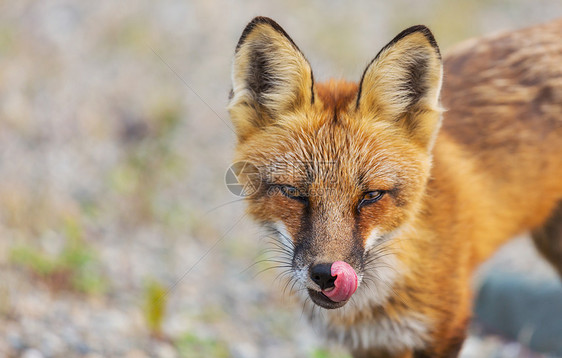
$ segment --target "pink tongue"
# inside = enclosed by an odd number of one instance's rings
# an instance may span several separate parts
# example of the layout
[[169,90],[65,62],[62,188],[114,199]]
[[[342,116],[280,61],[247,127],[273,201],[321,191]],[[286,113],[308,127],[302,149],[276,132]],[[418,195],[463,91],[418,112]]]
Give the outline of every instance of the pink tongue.
[[335,287],[331,289],[322,291],[322,293],[335,302],[340,302],[348,300],[356,290],[358,285],[358,281],[356,273],[350,265],[342,261],[335,261],[331,267],[331,275],[337,277],[334,283]]

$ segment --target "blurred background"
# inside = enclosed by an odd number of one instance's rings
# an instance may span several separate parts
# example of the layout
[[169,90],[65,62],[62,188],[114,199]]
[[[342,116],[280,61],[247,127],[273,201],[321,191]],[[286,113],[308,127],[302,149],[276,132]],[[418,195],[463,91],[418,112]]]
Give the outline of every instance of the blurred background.
[[[235,139],[225,108],[230,87],[230,66],[235,45],[246,23],[258,14],[272,17],[286,29],[311,62],[317,80],[344,77],[357,80],[366,65],[381,47],[402,29],[421,22],[432,29],[444,53],[457,42],[473,36],[532,25],[562,16],[561,0],[392,1],[286,1],[282,2],[177,0],[123,2],[54,0],[44,1],[0,1],[0,357],[244,357],[311,357],[315,358],[348,357],[343,349],[324,342],[308,325],[299,305],[286,293],[267,259],[268,240],[244,213],[244,205],[225,188],[224,175],[231,161]],[[539,287],[559,288],[552,270],[538,258],[527,238],[521,236],[478,272],[475,287],[488,280],[491,272],[508,272]],[[491,335],[485,317],[473,327],[462,357],[547,357],[548,348],[531,344],[533,327],[523,335]],[[533,354],[525,346],[535,347]]]

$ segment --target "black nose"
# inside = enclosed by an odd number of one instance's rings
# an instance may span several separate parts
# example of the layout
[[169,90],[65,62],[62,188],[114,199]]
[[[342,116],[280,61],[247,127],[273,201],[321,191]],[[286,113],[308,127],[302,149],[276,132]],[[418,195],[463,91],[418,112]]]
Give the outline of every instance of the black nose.
[[328,264],[319,264],[315,265],[310,268],[310,276],[313,281],[320,286],[321,290],[325,290],[335,286],[334,283],[337,277],[331,275],[331,269],[332,263]]

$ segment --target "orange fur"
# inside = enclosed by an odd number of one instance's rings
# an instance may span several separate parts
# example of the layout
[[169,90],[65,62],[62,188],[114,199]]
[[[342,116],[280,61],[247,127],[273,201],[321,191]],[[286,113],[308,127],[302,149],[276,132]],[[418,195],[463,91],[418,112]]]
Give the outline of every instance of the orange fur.
[[[346,260],[361,276],[360,288],[350,302],[334,306],[311,293],[312,301],[304,302],[314,322],[323,325],[328,335],[341,338],[357,357],[455,357],[461,349],[470,315],[471,295],[469,282],[474,268],[510,237],[526,230],[541,228],[562,199],[562,64],[561,21],[508,34],[486,38],[463,45],[446,58],[444,87],[440,106],[441,58],[430,32],[421,26],[406,30],[382,50],[366,70],[360,84],[334,80],[315,85],[310,67],[292,40],[271,19],[257,18],[249,25],[238,46],[234,77],[237,81],[229,110],[238,130],[237,159],[254,163],[263,174],[260,178],[260,191],[248,199],[248,210],[257,221],[269,227],[285,227],[291,243],[287,248],[296,279],[303,289],[319,290],[305,273],[310,265]],[[547,251],[553,232],[560,232],[552,218],[547,231],[536,231]],[[376,202],[362,205],[365,193],[382,190],[385,194]],[[253,41],[275,43],[268,53],[252,53],[256,45]],[[300,70],[277,76],[287,69],[275,56],[280,56]],[[314,302],[328,309],[321,317],[312,315]],[[285,187],[295,188],[296,197],[282,194]],[[447,110],[441,131],[441,105]],[[251,81],[261,79],[259,86]]]
[[321,101],[328,112],[333,112],[337,114],[349,106],[351,102],[355,100],[357,95],[358,85],[353,82],[348,82],[344,80],[337,81],[337,80],[332,79],[325,83],[318,83],[315,87],[316,92]]

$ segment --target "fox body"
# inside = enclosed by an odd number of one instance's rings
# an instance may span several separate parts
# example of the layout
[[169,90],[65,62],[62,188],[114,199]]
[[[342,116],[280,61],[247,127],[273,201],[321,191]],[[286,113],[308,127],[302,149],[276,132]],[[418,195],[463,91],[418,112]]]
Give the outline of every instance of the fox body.
[[470,279],[474,268],[493,253],[496,248],[518,233],[531,230],[540,251],[562,272],[562,21],[468,42],[453,50],[443,62],[433,34],[425,26],[414,26],[397,35],[367,66],[359,83],[332,80],[326,83],[315,83],[311,69],[303,54],[280,26],[269,18],[257,17],[246,26],[235,51],[229,111],[238,136],[236,159],[253,164],[261,174],[242,177],[260,189],[248,198],[248,212],[279,238],[281,258],[290,268],[290,280],[295,292],[301,296],[312,321],[330,337],[349,347],[354,357],[456,357],[463,343],[471,309]]

